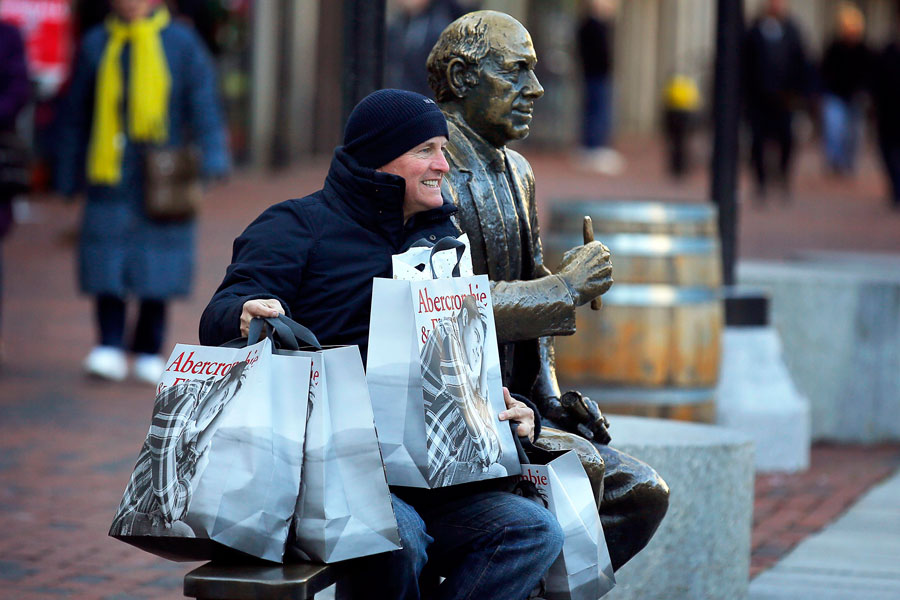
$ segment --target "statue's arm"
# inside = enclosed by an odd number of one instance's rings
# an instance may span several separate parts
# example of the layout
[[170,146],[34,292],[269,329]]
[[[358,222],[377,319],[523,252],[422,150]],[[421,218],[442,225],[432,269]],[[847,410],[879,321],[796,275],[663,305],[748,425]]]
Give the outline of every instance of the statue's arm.
[[547,399],[552,398],[559,398],[561,394],[560,388],[558,383],[555,365],[555,353],[553,337],[541,337],[539,341],[540,365],[539,372],[532,391],[532,396],[539,405],[545,404]]
[[543,264],[543,260],[536,209],[534,175],[529,163],[520,154],[510,150],[508,154],[521,178],[520,194],[522,193],[531,231],[532,254],[534,259],[534,270],[529,279],[509,282],[492,282],[492,294],[498,339],[501,343],[539,338],[558,335],[572,335],[575,331],[575,300],[569,287],[559,275],[552,274]]
[[566,283],[557,274],[529,281],[491,281],[491,290],[498,341],[502,343],[526,340],[555,335],[572,335],[575,331],[575,307],[573,298]]

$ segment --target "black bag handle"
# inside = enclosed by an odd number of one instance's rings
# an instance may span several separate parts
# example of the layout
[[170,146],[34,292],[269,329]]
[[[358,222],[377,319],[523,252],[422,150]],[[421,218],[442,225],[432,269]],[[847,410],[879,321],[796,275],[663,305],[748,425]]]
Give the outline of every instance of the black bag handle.
[[314,334],[307,328],[284,315],[280,315],[276,317],[254,317],[250,323],[247,338],[236,338],[221,345],[223,347],[240,348],[257,343],[260,339],[264,323],[271,326],[266,335],[273,340],[273,346],[277,342],[287,350],[298,350],[302,347],[312,347],[319,351],[323,348]]
[[286,325],[297,340],[302,343],[301,347],[312,347],[318,350],[322,350],[322,346],[315,335],[311,330],[283,314],[279,314],[277,319]]
[[460,277],[460,265],[466,246],[464,243],[453,237],[447,236],[435,243],[431,248],[429,259],[429,266],[431,267],[432,277],[434,278],[435,273],[433,265],[433,258],[436,253],[445,250],[455,248],[457,256],[455,265],[451,273],[452,277]]
[[520,464],[524,465],[531,463],[527,455],[521,438],[517,434],[519,423],[511,420],[509,423],[512,433],[515,446]]
[[252,345],[260,341],[264,323],[271,327],[266,336],[272,338],[273,344],[277,340],[281,345],[285,349],[294,351],[299,350],[299,345],[293,333],[288,326],[276,318],[270,317],[256,317],[251,320],[248,330],[247,345]]

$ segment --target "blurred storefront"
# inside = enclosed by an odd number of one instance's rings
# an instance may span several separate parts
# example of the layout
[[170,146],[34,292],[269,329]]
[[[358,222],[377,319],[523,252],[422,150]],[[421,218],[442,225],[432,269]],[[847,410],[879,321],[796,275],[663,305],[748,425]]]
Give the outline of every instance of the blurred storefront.
[[[219,59],[236,151],[257,166],[277,166],[293,163],[308,155],[328,154],[340,140],[343,3],[332,0],[214,0],[227,9],[227,17],[220,39],[225,39]],[[661,127],[663,92],[672,75],[686,75],[696,82],[708,108],[712,82],[716,4],[711,0],[620,0],[615,25],[615,130],[620,133],[654,134]],[[539,58],[537,73],[547,92],[539,104],[529,143],[566,148],[576,143],[579,128],[581,93],[574,34],[582,8],[582,0],[463,0],[458,3],[467,8],[487,8],[504,11],[521,20],[532,33]],[[793,0],[791,8],[802,27],[813,55],[817,56],[832,27],[832,14],[839,0]],[[894,0],[858,0],[870,24],[869,40],[878,46],[887,38],[895,17],[893,11]],[[756,14],[763,0],[744,0],[748,19]],[[398,0],[387,0],[387,19],[395,13]]]
[[[192,20],[216,57],[234,153],[238,160],[258,167],[288,165],[310,155],[329,154],[341,137],[341,75],[344,2],[331,0],[169,0],[169,4],[186,19]],[[620,0],[615,22],[614,77],[615,102],[614,126],[617,133],[655,133],[661,125],[663,92],[672,75],[686,75],[696,82],[708,108],[714,55],[715,3],[711,0]],[[584,0],[455,0],[464,9],[489,8],[506,12],[521,20],[533,35],[539,59],[537,71],[546,93],[538,108],[529,143],[568,148],[577,142],[581,110],[581,81],[575,47],[575,33]],[[74,43],[82,26],[101,20],[106,8],[104,0],[1,0],[0,18],[20,25],[28,44],[29,61],[39,100],[52,99],[65,81]],[[831,31],[834,10],[840,0],[792,0],[791,9],[801,25],[813,55],[817,56]],[[857,0],[869,24],[869,41],[879,46],[890,34],[895,17],[893,0]],[[744,0],[748,19],[755,15],[764,0]],[[387,19],[394,17],[400,0],[387,0]]]
[[[635,133],[653,133],[660,129],[663,114],[661,106],[665,85],[675,74],[688,76],[697,83],[709,105],[715,50],[716,3],[711,0],[620,0],[615,26],[614,86],[615,90],[615,127],[618,132]],[[580,94],[574,35],[582,4],[579,0],[530,0],[527,4],[527,26],[533,35],[539,59],[538,74],[546,90],[545,99],[539,104],[540,118],[535,118],[532,140],[552,145],[574,144],[578,128]],[[793,0],[789,6],[800,24],[813,57],[818,57],[833,27],[833,15],[840,0]],[[883,44],[890,34],[895,18],[895,0],[856,0],[870,25],[868,40],[876,46]],[[765,0],[744,0],[748,22],[756,15]]]

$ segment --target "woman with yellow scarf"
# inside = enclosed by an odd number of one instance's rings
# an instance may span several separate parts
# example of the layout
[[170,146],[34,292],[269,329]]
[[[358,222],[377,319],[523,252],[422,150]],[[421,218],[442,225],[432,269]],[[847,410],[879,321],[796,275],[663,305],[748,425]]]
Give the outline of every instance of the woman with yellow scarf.
[[[79,251],[79,280],[82,291],[94,296],[100,341],[84,362],[88,373],[105,379],[122,380],[129,374],[126,347],[134,354],[133,375],[139,380],[155,384],[164,366],[159,354],[164,336],[167,300],[190,293],[195,231],[194,221],[165,222],[151,219],[144,212],[145,162],[149,148],[180,148],[192,143],[202,154],[202,174],[208,177],[223,177],[231,167],[212,59],[197,34],[187,26],[174,21],[160,0],[112,0],[113,14],[102,24],[84,34],[61,118],[60,155],[56,182],[66,196],[86,192]],[[126,301],[130,298],[138,299],[138,314],[132,334],[126,338]]]

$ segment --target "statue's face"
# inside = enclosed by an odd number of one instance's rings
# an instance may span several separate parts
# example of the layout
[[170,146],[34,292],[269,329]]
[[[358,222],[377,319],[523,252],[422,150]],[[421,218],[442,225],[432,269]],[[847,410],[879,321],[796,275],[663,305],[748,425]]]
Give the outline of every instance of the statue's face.
[[533,111],[534,100],[542,96],[544,91],[535,74],[536,55],[529,35],[525,29],[520,26],[493,34],[495,38],[491,40],[491,50],[478,67],[478,83],[468,90],[462,103],[465,120],[473,130],[495,146],[500,147],[513,140],[523,139],[528,135]]

